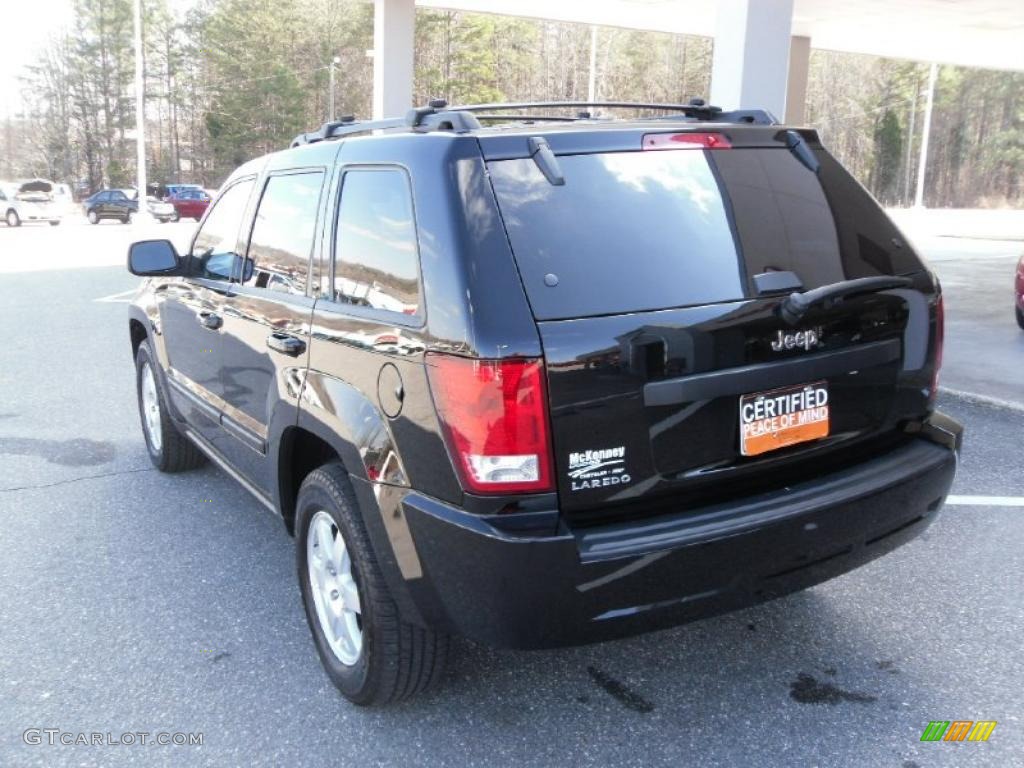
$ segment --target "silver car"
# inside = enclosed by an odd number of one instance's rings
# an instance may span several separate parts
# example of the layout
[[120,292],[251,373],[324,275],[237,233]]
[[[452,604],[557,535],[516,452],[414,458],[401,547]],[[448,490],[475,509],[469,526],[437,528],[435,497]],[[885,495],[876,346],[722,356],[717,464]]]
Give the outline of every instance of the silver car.
[[52,227],[61,223],[63,213],[62,208],[54,199],[55,185],[51,182],[40,179],[6,184],[0,183],[0,208],[3,212],[3,218],[9,227],[18,227],[24,222],[48,222]]

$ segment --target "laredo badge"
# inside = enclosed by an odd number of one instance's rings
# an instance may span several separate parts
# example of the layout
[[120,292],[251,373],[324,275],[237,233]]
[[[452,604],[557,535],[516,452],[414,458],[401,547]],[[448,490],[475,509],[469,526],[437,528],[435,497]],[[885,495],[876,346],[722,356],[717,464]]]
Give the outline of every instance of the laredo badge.
[[617,447],[570,453],[568,474],[572,491],[627,484],[632,480],[625,468],[625,446]]

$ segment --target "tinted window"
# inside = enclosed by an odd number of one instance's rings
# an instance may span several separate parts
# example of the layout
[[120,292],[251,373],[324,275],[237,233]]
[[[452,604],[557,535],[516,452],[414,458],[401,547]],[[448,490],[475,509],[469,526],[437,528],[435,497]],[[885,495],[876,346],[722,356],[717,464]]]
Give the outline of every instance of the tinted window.
[[398,170],[356,170],[345,172],[338,212],[335,257],[334,295],[338,302],[417,316],[420,306],[418,253],[410,187],[405,172]]
[[684,150],[576,155],[557,158],[566,179],[565,186],[551,186],[531,158],[490,162],[489,167],[498,202],[533,310],[540,320],[647,310],[728,300],[744,296],[736,248],[722,195],[705,151]]
[[780,149],[734,149],[711,153],[729,196],[748,276],[770,271],[793,271],[800,279],[806,289],[845,280],[833,215],[817,175],[798,161],[790,152]]
[[879,275],[908,274],[922,269],[923,265],[901,233],[872,197],[835,158],[822,150],[817,153],[821,163],[820,178],[835,219],[843,268],[848,279]]
[[817,174],[783,148],[706,151],[690,150],[596,154],[558,157],[566,182],[564,186],[551,186],[530,159],[490,162],[489,167],[498,202],[533,310],[540,320],[649,310],[740,299],[757,294],[745,281],[764,271],[793,271],[807,289],[864,276],[902,274],[922,268],[919,261],[871,196],[826,152],[818,152],[822,166]]
[[216,202],[196,236],[190,255],[190,275],[217,280],[229,280],[237,257],[236,252],[239,230],[253,183],[251,179],[232,185]]
[[112,201],[121,201],[127,199],[126,195],[120,191],[115,191],[109,194]]
[[270,177],[262,195],[252,232],[243,281],[248,286],[296,294],[305,294],[311,253],[314,242],[318,208],[324,172],[319,171],[275,176]]

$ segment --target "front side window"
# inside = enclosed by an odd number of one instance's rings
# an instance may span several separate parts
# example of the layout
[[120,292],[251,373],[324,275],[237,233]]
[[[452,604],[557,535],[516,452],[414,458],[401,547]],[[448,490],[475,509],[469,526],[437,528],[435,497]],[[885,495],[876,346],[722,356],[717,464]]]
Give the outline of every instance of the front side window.
[[340,303],[377,309],[409,316],[418,316],[421,308],[418,252],[410,186],[405,173],[400,170],[367,169],[347,171],[344,175],[338,212],[335,251],[334,300]]
[[273,176],[268,179],[258,208],[241,279],[246,286],[299,295],[305,294],[315,236],[317,217],[324,172],[316,171]]
[[239,230],[249,196],[253,186],[253,180],[249,179],[235,184],[226,191],[215,204],[197,234],[190,252],[190,272],[192,276],[215,280],[229,280],[237,257],[236,252]]

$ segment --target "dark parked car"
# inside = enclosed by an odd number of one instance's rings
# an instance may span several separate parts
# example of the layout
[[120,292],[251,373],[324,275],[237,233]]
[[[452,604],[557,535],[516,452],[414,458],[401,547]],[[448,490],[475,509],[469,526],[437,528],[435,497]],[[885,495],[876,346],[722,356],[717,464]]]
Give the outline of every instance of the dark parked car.
[[1024,255],[1022,255],[1017,266],[1015,280],[1015,311],[1017,322],[1020,328],[1024,331]]
[[[83,202],[83,209],[90,223],[96,224],[103,219],[115,219],[127,224],[138,211],[138,199],[135,190],[111,189],[96,193]],[[151,196],[147,198],[147,209],[154,218],[163,223],[179,220],[174,207]]]
[[122,189],[108,189],[96,193],[83,202],[83,210],[89,222],[95,224],[104,219],[115,219],[125,223],[129,223],[133,214],[138,211],[138,200],[130,197]]
[[208,457],[282,518],[296,538],[298,577],[307,617],[323,665],[338,688],[356,704],[378,704],[407,696],[439,680],[452,633],[501,646],[536,648],[594,641],[672,625],[774,598],[844,573],[915,538],[935,520],[953,481],[962,427],[934,409],[942,340],[942,299],[938,282],[884,212],[809,130],[776,125],[764,112],[725,113],[702,104],[660,106],[664,118],[488,121],[490,107],[450,108],[437,102],[398,120],[330,123],[286,150],[242,165],[225,184],[184,256],[167,241],[136,242],[129,253],[129,270],[146,278],[130,309],[129,327],[145,441],[153,464],[164,472],[192,468]]
[[200,189],[189,188],[176,190],[164,200],[173,206],[178,218],[192,218],[199,222],[210,203],[211,198],[206,192]]

